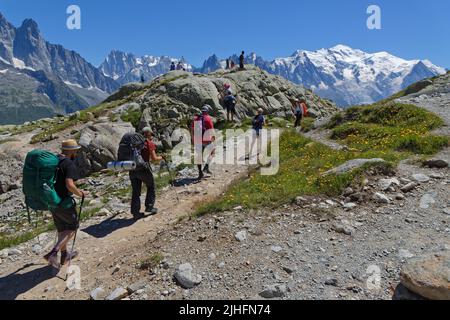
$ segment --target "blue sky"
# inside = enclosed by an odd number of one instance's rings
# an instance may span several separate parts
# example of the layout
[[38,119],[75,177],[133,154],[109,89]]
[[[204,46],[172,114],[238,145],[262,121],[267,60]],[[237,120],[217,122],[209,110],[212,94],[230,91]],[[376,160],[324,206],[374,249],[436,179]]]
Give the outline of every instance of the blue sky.
[[[37,21],[44,36],[49,42],[61,44],[78,52],[94,65],[100,64],[112,48],[137,54],[167,55],[175,57],[183,56],[194,65],[199,65],[214,52],[222,58],[244,50],[257,53],[267,59],[290,55],[297,49],[315,50],[340,44],[344,44],[370,52],[386,51],[407,59],[428,59],[443,67],[450,68],[450,20],[448,16],[450,9],[450,1],[446,0],[342,0],[228,0],[224,1],[190,0],[128,0],[122,1],[85,0],[0,0],[0,10],[10,22],[17,26],[26,18],[32,18]],[[66,9],[71,3],[81,7],[82,29],[69,31],[66,27]],[[369,30],[366,26],[367,15],[366,10],[370,4],[380,5],[382,12],[382,30]]]

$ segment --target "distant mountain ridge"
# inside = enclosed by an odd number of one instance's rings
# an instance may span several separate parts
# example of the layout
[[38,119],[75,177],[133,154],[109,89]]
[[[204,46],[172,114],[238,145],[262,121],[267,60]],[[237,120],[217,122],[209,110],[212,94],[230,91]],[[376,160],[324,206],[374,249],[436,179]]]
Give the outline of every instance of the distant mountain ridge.
[[172,61],[176,64],[181,61],[186,71],[192,71],[192,66],[188,64],[182,59],[177,59],[166,56],[156,57],[147,55],[140,57],[134,55],[134,54],[122,52],[123,51],[113,50],[106,58],[104,62],[98,67],[104,75],[112,78],[122,85],[127,83],[140,81],[143,75],[145,81],[148,81],[160,75],[167,73],[170,69]]
[[27,18],[20,27],[16,28],[0,13],[0,89],[0,124],[15,123],[38,119],[44,116],[49,117],[59,113],[63,114],[83,109],[91,105],[99,103],[113,92],[119,88],[119,84],[111,78],[107,77],[95,67],[82,58],[79,54],[60,45],[51,44],[44,39],[35,21]]
[[[245,57],[245,63],[253,64],[270,73],[281,76],[293,82],[311,89],[319,95],[332,100],[341,106],[372,103],[390,96],[414,83],[423,79],[445,73],[445,69],[436,66],[427,60],[405,60],[392,55],[386,52],[368,53],[342,45],[338,45],[332,48],[315,51],[298,50],[288,58],[278,58],[272,61],[267,61],[253,53]],[[219,65],[224,66],[224,60],[220,60],[214,55],[206,60],[203,66],[199,71],[212,70]],[[238,57],[233,55],[232,60],[238,61]]]

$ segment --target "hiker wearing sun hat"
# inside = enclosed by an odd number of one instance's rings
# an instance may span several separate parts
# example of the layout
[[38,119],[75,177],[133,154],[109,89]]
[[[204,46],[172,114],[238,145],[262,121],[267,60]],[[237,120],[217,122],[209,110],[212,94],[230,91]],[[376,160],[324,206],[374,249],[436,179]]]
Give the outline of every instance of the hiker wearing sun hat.
[[[67,252],[67,245],[71,238],[73,238],[79,226],[78,216],[76,208],[76,203],[73,196],[84,198],[86,193],[80,190],[76,187],[75,182],[79,177],[79,173],[74,161],[77,156],[78,152],[81,148],[75,140],[70,139],[62,142],[60,155],[58,155],[59,160],[56,178],[55,191],[62,200],[59,206],[51,211],[58,234],[58,240],[56,246],[43,258],[51,265],[58,268],[79,254],[76,252]],[[58,256],[58,252],[62,252],[60,262],[57,261]]]

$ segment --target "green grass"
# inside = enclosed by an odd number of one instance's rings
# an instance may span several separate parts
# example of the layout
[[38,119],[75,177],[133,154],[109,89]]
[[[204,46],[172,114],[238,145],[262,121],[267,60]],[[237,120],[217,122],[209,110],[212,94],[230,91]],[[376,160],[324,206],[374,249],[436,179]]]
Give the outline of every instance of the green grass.
[[[212,202],[200,205],[193,216],[199,216],[208,213],[229,210],[237,206],[242,206],[246,208],[265,208],[269,210],[290,202],[298,196],[303,195],[339,195],[346,187],[359,181],[358,177],[362,177],[368,169],[375,166],[376,172],[380,171],[384,173],[391,171],[395,164],[413,154],[428,155],[435,153],[450,143],[448,137],[442,137],[431,135],[429,131],[439,127],[443,124],[442,120],[434,114],[413,106],[395,104],[352,108],[341,114],[336,115],[331,121],[328,127],[332,129],[333,138],[349,146],[351,151],[336,151],[325,145],[315,142],[297,134],[292,130],[285,130],[280,139],[280,169],[277,175],[271,176],[262,176],[256,171],[250,174],[250,178],[240,181],[229,187],[224,196],[219,198]],[[341,175],[323,175],[323,173],[349,160],[357,158],[382,158],[386,160],[386,164],[369,165],[350,173]]]
[[133,110],[129,110],[125,113],[121,115],[121,119],[126,122],[130,122],[133,126],[134,128],[138,129],[142,115],[142,111],[139,109],[135,109]]
[[328,127],[332,129],[332,134],[331,138],[341,141],[350,147],[357,149],[362,152],[376,151],[377,152],[392,153],[392,151],[413,154],[431,155],[449,145],[449,138],[430,134],[430,131],[443,125],[443,121],[438,116],[425,110],[412,105],[405,105],[397,103],[389,103],[387,104],[378,104],[369,106],[349,108],[344,114],[337,115],[333,118]]

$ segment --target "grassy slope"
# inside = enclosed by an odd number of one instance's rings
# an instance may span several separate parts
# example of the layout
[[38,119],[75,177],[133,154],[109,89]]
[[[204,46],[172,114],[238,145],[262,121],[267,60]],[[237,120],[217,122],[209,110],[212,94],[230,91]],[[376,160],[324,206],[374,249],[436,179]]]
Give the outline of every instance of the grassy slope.
[[324,145],[310,140],[291,131],[286,131],[282,134],[280,144],[280,172],[274,176],[262,176],[257,172],[253,173],[250,178],[233,185],[222,198],[199,207],[195,215],[200,215],[216,211],[228,210],[240,205],[249,208],[261,207],[272,208],[291,201],[296,197],[302,195],[315,195],[319,194],[336,195],[352,183],[366,168],[351,173],[338,176],[323,176],[322,173],[351,159],[360,158],[382,158],[386,160],[392,165],[414,154],[430,155],[449,145],[449,138],[432,135],[428,132],[444,124],[436,115],[411,105],[392,104],[384,105],[376,104],[365,107],[355,107],[335,116],[329,125],[333,132],[332,137],[338,141],[347,144],[351,151],[336,151]]

